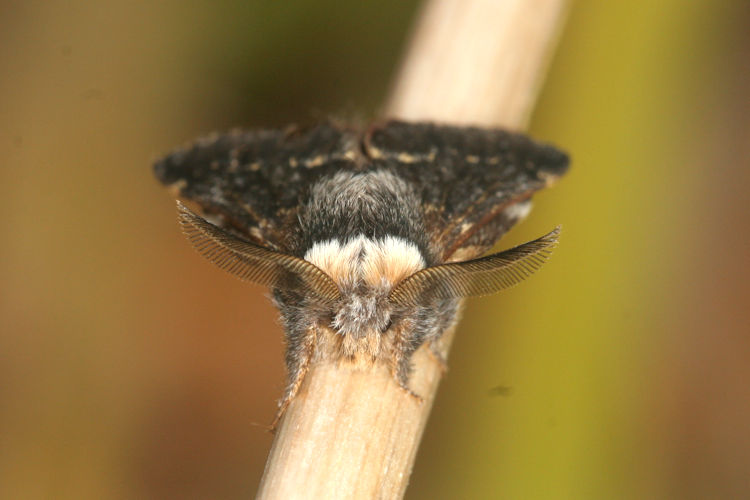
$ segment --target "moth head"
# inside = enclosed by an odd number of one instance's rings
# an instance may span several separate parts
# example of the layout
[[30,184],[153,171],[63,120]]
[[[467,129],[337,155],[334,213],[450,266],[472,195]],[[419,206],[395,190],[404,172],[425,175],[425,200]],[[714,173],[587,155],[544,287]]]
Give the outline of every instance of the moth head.
[[[540,238],[508,250],[472,260],[425,267],[425,261],[416,245],[400,238],[392,237],[376,240],[360,236],[344,243],[334,240],[316,244],[305,255],[306,260],[313,263],[335,281],[339,289],[340,299],[333,314],[332,326],[341,334],[360,337],[373,332],[384,332],[404,317],[413,316],[419,308],[438,308],[441,301],[488,294],[513,286],[532,274],[546,261],[556,243],[560,231],[559,227]],[[443,312],[435,310],[434,315]]]
[[377,332],[383,333],[402,318],[410,315],[420,308],[433,307],[441,300],[489,294],[517,284],[538,269],[546,260],[557,241],[559,227],[542,237],[509,250],[472,260],[426,267],[425,261],[416,245],[404,239],[390,236],[377,240],[359,236],[342,242],[335,239],[316,243],[300,258],[271,250],[246,241],[196,215],[178,201],[179,220],[187,237],[200,253],[215,264],[242,279],[275,288],[302,292],[316,307],[329,313],[331,327],[343,335],[360,337]]
[[399,313],[399,308],[390,301],[390,295],[395,286],[409,276],[425,267],[425,260],[416,245],[404,239],[389,235],[380,239],[373,239],[360,235],[342,242],[336,239],[315,243],[305,255],[305,259],[322,270],[336,282],[341,297],[332,316],[331,326],[340,334],[362,337],[370,333],[386,331],[393,322],[394,313]]

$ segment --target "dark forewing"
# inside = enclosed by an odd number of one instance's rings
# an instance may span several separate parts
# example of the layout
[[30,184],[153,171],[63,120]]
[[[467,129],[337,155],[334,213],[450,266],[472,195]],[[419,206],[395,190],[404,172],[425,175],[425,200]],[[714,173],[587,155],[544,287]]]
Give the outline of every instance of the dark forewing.
[[364,150],[373,162],[391,166],[400,175],[417,187],[424,201],[427,230],[441,261],[463,260],[482,254],[519,219],[521,211],[513,208],[529,199],[532,193],[552,183],[568,169],[568,156],[552,146],[534,142],[526,136],[496,129],[445,126],[426,123],[408,123],[393,121],[371,128],[364,138]]
[[343,169],[352,169],[361,158],[358,134],[326,123],[307,130],[300,131],[292,128],[281,130],[235,131],[225,134],[215,134],[179,149],[157,162],[154,167],[155,174],[162,183],[173,188],[179,197],[197,202],[206,214],[219,216],[219,224],[239,232],[253,242],[278,250],[287,250],[288,225],[295,222],[300,201],[311,184],[323,175]]

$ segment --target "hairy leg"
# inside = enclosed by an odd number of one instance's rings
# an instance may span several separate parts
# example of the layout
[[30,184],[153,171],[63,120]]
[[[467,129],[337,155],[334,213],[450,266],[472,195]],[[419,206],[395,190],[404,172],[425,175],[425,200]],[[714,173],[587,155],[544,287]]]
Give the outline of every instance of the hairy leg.
[[439,338],[428,342],[428,351],[432,357],[438,365],[441,372],[443,375],[447,371],[448,367],[446,358],[444,352],[443,348],[439,342]]
[[412,368],[411,362],[411,358],[416,349],[413,346],[409,334],[408,329],[402,326],[397,329],[393,342],[393,348],[390,360],[390,368],[392,375],[399,386],[403,390],[410,396],[419,402],[423,402],[423,398],[411,390],[408,384]]
[[317,336],[317,329],[311,326],[294,345],[290,345],[288,349],[295,351],[287,353],[287,363],[289,383],[283,397],[279,402],[279,408],[270,428],[273,433],[289,405],[298,392],[311,363],[315,351],[315,347]]

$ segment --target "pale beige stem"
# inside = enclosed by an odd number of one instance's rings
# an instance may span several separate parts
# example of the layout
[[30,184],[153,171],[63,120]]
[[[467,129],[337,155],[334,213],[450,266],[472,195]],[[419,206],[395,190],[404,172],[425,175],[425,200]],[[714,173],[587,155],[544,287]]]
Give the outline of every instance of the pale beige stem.
[[563,21],[567,2],[563,0],[434,0],[427,3],[395,83],[387,109],[389,115],[409,120],[421,120],[489,126],[502,126],[514,129],[522,129],[526,124]]
[[[259,499],[397,499],[404,495],[422,433],[442,374],[440,363],[423,347],[414,357],[414,372],[410,385],[425,401],[421,403],[400,389],[384,365],[367,370],[323,364],[312,366],[298,394],[289,406],[278,428],[258,494]],[[498,125],[521,129],[526,123],[564,15],[565,0],[432,0],[424,7],[386,109],[386,117],[491,126]],[[446,352],[453,336],[449,331],[442,342]]]

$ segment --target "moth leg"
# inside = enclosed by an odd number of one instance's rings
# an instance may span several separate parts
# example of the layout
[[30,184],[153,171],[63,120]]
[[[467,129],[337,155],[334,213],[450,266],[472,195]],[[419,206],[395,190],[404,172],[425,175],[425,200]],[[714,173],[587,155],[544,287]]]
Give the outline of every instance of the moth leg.
[[293,355],[287,354],[287,359],[289,375],[289,383],[282,399],[279,403],[279,408],[269,430],[273,433],[289,405],[297,394],[308,371],[314,354],[317,335],[317,329],[313,327],[306,331],[296,349],[290,346],[294,351]]
[[447,360],[442,347],[437,339],[428,342],[428,351],[431,356],[438,366],[440,370],[441,374],[445,374],[448,369]]
[[419,403],[423,402],[424,398],[412,391],[408,383],[412,369],[411,358],[415,350],[409,341],[405,328],[401,327],[397,331],[394,339],[392,355],[390,361],[390,369],[395,381],[404,392]]
[[[407,395],[420,404],[424,402],[424,398],[418,394],[411,390],[408,384],[408,374],[406,378],[405,378],[398,374],[394,374],[394,379],[398,384],[401,390],[405,392]],[[408,366],[406,370],[410,371],[411,368],[410,359],[408,358],[404,361]]]

